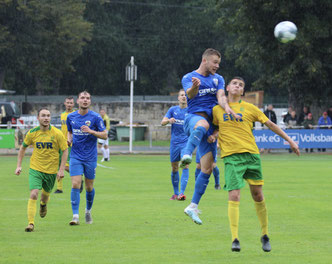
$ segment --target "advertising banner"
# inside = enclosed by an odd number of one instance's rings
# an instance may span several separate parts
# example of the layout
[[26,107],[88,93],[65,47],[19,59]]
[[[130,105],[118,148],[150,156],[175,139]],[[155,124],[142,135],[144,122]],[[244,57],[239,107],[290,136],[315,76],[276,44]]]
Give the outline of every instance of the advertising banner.
[[[287,134],[289,136],[298,144],[300,148],[332,148],[332,129],[311,129],[313,130],[305,129],[290,129],[288,130],[284,130]],[[258,148],[289,148],[289,143],[270,130],[254,130],[253,132]]]
[[0,148],[15,148],[15,129],[0,129]]

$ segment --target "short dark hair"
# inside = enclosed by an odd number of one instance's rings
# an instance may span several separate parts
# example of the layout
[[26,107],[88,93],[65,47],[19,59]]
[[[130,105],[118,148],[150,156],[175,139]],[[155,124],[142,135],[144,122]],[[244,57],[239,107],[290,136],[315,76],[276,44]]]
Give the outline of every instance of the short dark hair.
[[180,92],[184,91],[184,92],[186,91],[182,88],[181,88],[178,93],[179,96]]
[[242,77],[238,76],[234,76],[236,77],[231,78],[228,83],[228,84],[232,83],[230,82],[235,79],[243,81],[245,84],[245,81]]
[[219,51],[212,48],[209,48],[205,50],[202,55],[202,58],[207,57],[213,55],[215,55],[219,57],[220,59],[221,57],[221,55]]
[[83,91],[78,94],[78,98],[81,96],[79,95],[86,93],[90,95],[91,98],[91,94],[86,90]]
[[42,110],[46,110],[50,112],[50,110],[46,107],[41,107],[38,111],[37,116],[37,118]]
[[65,102],[67,100],[74,100],[74,97],[72,96],[68,96],[65,98]]

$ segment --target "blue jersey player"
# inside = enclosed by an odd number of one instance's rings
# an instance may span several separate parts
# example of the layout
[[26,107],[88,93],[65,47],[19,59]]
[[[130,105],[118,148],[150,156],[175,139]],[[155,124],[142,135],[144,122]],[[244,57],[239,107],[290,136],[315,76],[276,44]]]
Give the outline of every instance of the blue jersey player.
[[91,96],[86,90],[78,94],[77,103],[79,107],[79,110],[69,114],[67,118],[68,138],[68,143],[72,143],[72,147],[70,155],[70,173],[72,185],[71,196],[71,202],[73,214],[73,218],[69,225],[78,225],[79,223],[80,186],[82,181],[83,174],[85,178],[86,195],[85,223],[92,224],[91,210],[94,199],[95,191],[93,187],[97,162],[97,138],[106,139],[107,137],[107,131],[101,116],[97,113],[89,110],[91,103]]
[[195,185],[195,191],[191,203],[184,211],[196,224],[203,224],[198,215],[198,204],[207,187],[215,158],[217,145],[216,147],[217,132],[213,134],[208,132],[212,125],[212,109],[215,105],[219,104],[228,114],[232,114],[236,117],[238,117],[228,105],[224,90],[224,78],[217,73],[221,59],[221,54],[215,49],[209,48],[203,52],[201,64],[198,69],[185,75],[182,80],[182,84],[188,99],[188,114],[185,119],[184,128],[186,133],[190,135],[181,160],[181,168],[192,162],[192,153],[197,146],[200,157],[201,171],[198,176]]
[[171,131],[170,154],[170,159],[172,168],[171,179],[174,191],[174,193],[170,199],[173,200],[184,200],[187,198],[184,194],[187,184],[189,176],[189,172],[188,165],[182,170],[181,183],[179,193],[179,162],[181,159],[181,153],[186,145],[188,138],[184,131],[183,127],[185,116],[187,113],[187,102],[185,93],[183,89],[181,89],[178,94],[179,105],[171,107],[166,114],[162,120],[160,124],[164,126],[171,123]]

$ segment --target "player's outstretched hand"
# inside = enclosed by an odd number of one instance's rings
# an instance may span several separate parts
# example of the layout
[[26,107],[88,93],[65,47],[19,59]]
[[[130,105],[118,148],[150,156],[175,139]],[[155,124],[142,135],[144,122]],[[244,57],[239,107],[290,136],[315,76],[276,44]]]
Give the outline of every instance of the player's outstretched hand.
[[290,141],[290,146],[293,152],[298,156],[300,156],[300,151],[298,146],[293,140],[291,143]]
[[192,78],[192,85],[193,83],[192,87],[198,88],[200,86],[201,82],[199,78],[193,77]]
[[225,110],[227,114],[229,114],[234,115],[232,116],[236,119],[241,119],[241,116],[237,114],[230,108],[228,104],[225,106]]
[[15,171],[16,176],[17,175],[21,175],[20,174],[22,170],[22,168],[21,167],[17,167]]

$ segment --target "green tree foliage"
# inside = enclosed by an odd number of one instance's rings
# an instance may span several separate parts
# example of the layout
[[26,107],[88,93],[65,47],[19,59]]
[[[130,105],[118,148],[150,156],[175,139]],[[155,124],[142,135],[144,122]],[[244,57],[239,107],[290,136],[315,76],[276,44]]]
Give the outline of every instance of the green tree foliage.
[[[224,0],[218,6],[219,14],[218,27],[230,33],[229,44],[227,50],[227,55],[234,60],[237,67],[247,72],[256,79],[252,85],[253,89],[262,90],[271,95],[282,95],[288,98],[289,103],[300,109],[303,104],[322,103],[319,101],[332,95],[332,71],[331,67],[332,55],[331,36],[332,2],[327,0],[305,1],[289,1],[283,0],[277,1],[271,0],[267,1],[259,0]],[[274,37],[273,33],[275,25],[285,19],[294,22],[298,28],[298,34],[295,41],[285,44],[279,43]]]
[[[7,48],[0,49],[1,55],[4,56],[0,64],[8,73],[9,78],[12,78],[13,86],[19,93],[28,88],[30,93],[44,94],[57,92],[59,81],[65,71],[73,71],[72,61],[81,54],[82,48],[90,38],[90,32],[92,28],[92,24],[83,19],[83,14],[85,6],[81,1],[75,0],[40,1],[36,0],[12,1],[8,1],[0,0],[1,10],[0,23],[11,37],[10,42],[7,38]],[[33,87],[28,85],[33,83]]]

